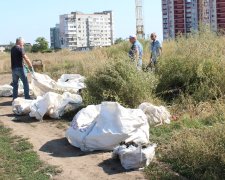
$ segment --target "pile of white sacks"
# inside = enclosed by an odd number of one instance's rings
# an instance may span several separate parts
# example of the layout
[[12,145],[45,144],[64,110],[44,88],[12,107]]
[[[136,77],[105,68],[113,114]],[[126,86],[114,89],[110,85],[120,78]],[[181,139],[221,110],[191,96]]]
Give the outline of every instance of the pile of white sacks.
[[[22,115],[29,114],[30,117],[34,117],[39,120],[43,119],[44,115],[48,115],[52,118],[59,119],[65,112],[66,107],[69,106],[75,109],[79,107],[82,103],[82,98],[80,95],[76,94],[80,89],[85,88],[84,81],[84,77],[78,74],[63,74],[57,82],[53,80],[47,75],[36,73],[34,73],[32,77],[30,88],[36,98],[37,99],[31,100],[26,100],[23,98],[16,98],[12,104],[13,108],[13,112],[18,115]],[[10,93],[7,94],[10,95]]]
[[[119,157],[122,165],[125,169],[135,169],[143,167],[149,164],[152,160],[155,154],[156,144],[149,143],[149,128],[153,125],[160,125],[166,123],[170,123],[170,114],[164,106],[156,106],[149,103],[143,103],[136,109],[125,108],[116,102],[103,102],[98,105],[90,105],[78,112],[73,119],[70,126],[67,130],[65,135],[71,145],[79,148],[83,151],[105,150],[109,151],[113,151],[112,158]],[[18,98],[13,101],[13,112],[18,115],[27,114],[41,121],[45,114],[53,118],[60,118],[64,113],[67,106],[73,104],[75,108],[79,107],[82,103],[82,97],[76,93],[81,89],[85,88],[84,77],[77,74],[65,74],[57,81],[52,80],[49,76],[43,74],[35,73],[30,86],[34,94],[37,98],[34,100],[26,100],[22,98]]]
[[[134,169],[141,168],[148,165],[152,160],[155,154],[156,144],[151,144],[149,141],[149,125],[153,124],[157,125],[165,123],[170,123],[170,113],[162,106],[155,106],[149,103],[142,103],[138,109],[133,109],[125,108],[116,102],[103,102],[98,105],[90,105],[78,112],[73,119],[69,128],[66,132],[66,136],[69,142],[74,146],[79,148],[83,151],[106,150],[113,150],[113,158],[119,157],[122,165],[126,169]],[[122,141],[124,145],[120,145]]]

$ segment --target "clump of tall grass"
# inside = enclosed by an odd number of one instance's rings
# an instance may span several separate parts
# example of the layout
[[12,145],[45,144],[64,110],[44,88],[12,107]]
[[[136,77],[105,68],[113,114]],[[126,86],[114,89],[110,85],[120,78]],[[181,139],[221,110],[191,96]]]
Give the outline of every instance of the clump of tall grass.
[[225,170],[225,137],[224,130],[225,126],[220,124],[221,125],[216,125],[212,127],[197,129],[186,129],[174,134],[164,150],[161,155],[161,160],[171,165],[173,170],[186,177],[189,179],[219,179],[224,176]]
[[150,100],[154,99],[153,91],[155,87],[156,80],[153,74],[147,73],[142,72],[137,70],[136,66],[125,57],[119,60],[109,61],[105,66],[100,68],[93,76],[88,77],[86,81],[87,89],[86,95],[84,96],[84,100],[89,101],[88,103],[93,103],[97,104],[103,101],[116,101],[127,107],[135,107],[144,101]]
[[225,38],[217,35],[209,31],[200,31],[202,32],[192,34],[187,37],[180,37],[175,40],[172,40],[164,43],[163,51],[163,55],[160,60],[158,73],[159,77],[159,83],[156,90],[157,93],[166,100],[172,100],[182,95],[186,96],[187,95],[192,97],[197,102],[210,100],[215,99],[222,97],[225,92],[225,77],[225,53],[224,48]]

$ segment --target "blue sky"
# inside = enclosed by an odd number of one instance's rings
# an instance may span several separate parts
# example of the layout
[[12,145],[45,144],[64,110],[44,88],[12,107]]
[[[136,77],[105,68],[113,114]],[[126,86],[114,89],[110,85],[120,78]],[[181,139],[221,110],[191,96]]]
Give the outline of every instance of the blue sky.
[[[27,42],[34,43],[37,37],[45,37],[49,42],[50,27],[54,27],[59,21],[59,15],[64,14],[68,14],[73,11],[80,11],[85,13],[89,13],[98,12],[106,10],[112,10],[114,14],[115,28],[115,37],[118,38],[120,37],[125,38],[129,36],[129,34],[135,34],[136,21],[135,16],[135,0],[68,0],[64,1],[60,0],[41,0],[37,1],[23,0],[5,0],[0,2],[0,14],[1,20],[0,29],[0,44],[7,44],[15,41],[16,37],[22,36]],[[143,0],[143,5],[145,33],[148,34],[155,31],[158,35],[158,39],[162,41],[162,29],[161,0]]]

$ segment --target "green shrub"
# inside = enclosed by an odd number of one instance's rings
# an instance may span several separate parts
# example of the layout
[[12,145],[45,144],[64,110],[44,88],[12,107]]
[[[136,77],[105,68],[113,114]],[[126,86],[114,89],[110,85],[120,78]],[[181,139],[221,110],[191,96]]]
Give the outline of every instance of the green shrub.
[[116,60],[108,62],[105,66],[99,69],[94,75],[87,78],[86,82],[87,88],[85,93],[84,91],[84,101],[87,103],[100,103],[103,101],[116,101],[127,107],[135,107],[144,101],[151,100],[153,97],[153,91],[156,83],[156,79],[152,74],[143,72],[142,71],[138,71],[134,64],[127,59],[123,58],[124,60]]
[[215,34],[205,31],[207,32],[201,32],[198,34],[191,34],[188,38],[184,37],[180,37],[175,41],[170,41],[164,44],[166,49],[162,56],[160,60],[159,67],[159,83],[156,90],[157,93],[166,100],[172,100],[182,95],[186,96],[187,95],[191,97],[198,102],[202,101],[206,101],[212,99],[220,98],[225,92],[225,78],[224,80],[225,72],[224,49],[224,38],[215,35]]
[[162,156],[161,160],[168,163],[172,166],[173,170],[186,177],[189,179],[219,179],[224,176],[225,172],[225,133],[224,135],[225,126],[220,124],[215,126],[201,129],[186,129],[177,133],[172,136],[171,141],[167,144],[166,148],[162,152]]
[[131,45],[130,46],[129,42],[125,41],[123,42],[122,42],[118,44],[112,46],[106,49],[107,57],[109,59],[120,59],[125,56],[127,55]]

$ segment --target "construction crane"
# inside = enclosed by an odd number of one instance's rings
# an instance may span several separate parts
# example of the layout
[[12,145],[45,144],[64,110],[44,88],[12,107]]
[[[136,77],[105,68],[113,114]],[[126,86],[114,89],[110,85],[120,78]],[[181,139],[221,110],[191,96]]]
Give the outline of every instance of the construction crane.
[[136,32],[137,38],[142,39],[144,39],[145,38],[144,27],[143,15],[142,6],[142,0],[135,0],[136,14]]

